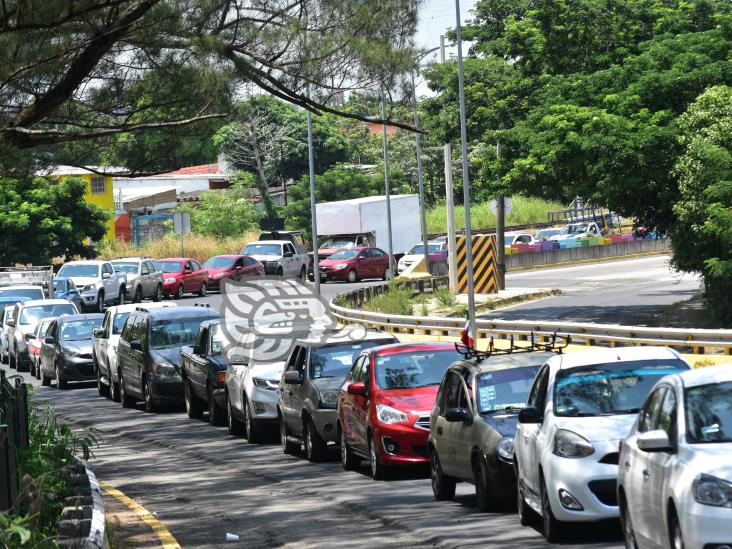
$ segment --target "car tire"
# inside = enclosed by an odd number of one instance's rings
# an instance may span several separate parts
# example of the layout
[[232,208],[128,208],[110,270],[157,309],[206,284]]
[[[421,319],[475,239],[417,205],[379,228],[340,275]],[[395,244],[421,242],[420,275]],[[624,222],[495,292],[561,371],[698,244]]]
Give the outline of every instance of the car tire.
[[235,417],[233,408],[230,401],[229,396],[227,391],[226,397],[227,409],[227,425],[229,433],[233,436],[242,436],[244,432],[244,426],[242,422]]
[[144,399],[144,403],[146,412],[151,413],[157,412],[159,408],[157,404],[153,399],[151,386],[149,382],[146,377],[143,377],[142,382],[142,390]]
[[118,297],[115,303],[120,306],[125,304],[125,301],[126,291],[125,287],[121,287],[119,291]]
[[352,283],[358,282],[359,278],[355,269],[353,269],[348,272],[347,277],[347,282]]
[[315,280],[315,278],[314,274],[308,274],[307,276],[309,281],[312,282],[316,281]]
[[561,541],[561,537],[563,526],[561,522],[556,519],[551,509],[548,492],[543,475],[540,475],[540,493],[542,509],[542,520],[544,535],[548,543],[557,543]]
[[15,355],[9,352],[8,355],[8,361],[9,369],[16,369],[16,362]]
[[306,277],[306,270],[305,266],[302,266],[300,271],[299,278],[300,280],[305,281]]
[[123,375],[120,378],[120,401],[123,408],[134,408],[136,404],[136,399],[130,395],[126,390],[125,384]]
[[190,386],[190,382],[186,380],[184,383],[184,397],[187,416],[192,419],[201,419],[203,412],[203,407],[200,402],[200,401],[194,394]]
[[382,280],[386,281],[387,280],[389,279],[391,274],[391,270],[390,268],[386,268],[382,276]]
[[155,292],[153,295],[153,300],[154,302],[158,302],[162,301],[163,297],[163,290],[162,285],[158,284],[156,288]]
[[142,287],[138,285],[135,290],[133,298],[133,302],[135,303],[139,303],[141,302],[143,298],[142,291]]
[[388,476],[388,467],[379,461],[378,450],[372,435],[370,433],[368,436],[369,462],[370,474],[373,480],[385,480]]
[[637,543],[634,530],[625,497],[621,492],[620,500],[619,502],[620,520],[624,538],[626,549],[638,549]]
[[121,402],[121,398],[120,381],[110,381],[110,395],[111,399],[115,402]]
[[180,284],[177,289],[175,294],[174,298],[178,300],[182,299],[184,295],[184,289],[182,284]]
[[276,272],[276,276],[281,277],[283,277],[284,276],[284,272],[282,268],[283,267],[279,267]]
[[39,357],[39,361],[36,366],[36,378],[37,380],[41,380],[41,366],[40,359]]
[[33,361],[33,359],[31,359],[29,367],[29,374],[33,377],[35,377],[35,365]]
[[473,464],[473,468],[477,506],[481,512],[487,512],[494,511],[496,507],[496,502],[494,493],[490,484],[490,477],[485,463],[485,459],[481,456],[477,456]]
[[252,412],[248,400],[244,395],[243,402],[244,423],[245,429],[245,437],[250,444],[257,444],[260,440],[260,436],[258,423],[252,416]]
[[345,471],[346,470],[354,470],[359,465],[359,461],[348,444],[346,435],[342,428],[339,428],[339,435],[340,451],[341,463]]
[[442,470],[440,461],[437,452],[434,448],[430,448],[430,473],[432,489],[435,499],[439,501],[451,500],[455,497],[456,484],[456,480],[444,474]]
[[517,490],[517,512],[521,526],[528,526],[532,525],[535,514],[534,510],[529,506],[525,499],[523,488],[518,472],[518,468],[516,466]]
[[327,445],[317,431],[311,419],[309,419],[304,422],[303,431],[303,436],[306,455],[309,461],[314,463],[323,461],[326,457],[327,453]]
[[66,379],[64,378],[62,369],[60,365],[56,363],[55,368],[55,373],[56,385],[57,389],[64,390],[68,387]]
[[51,383],[52,379],[50,377],[46,376],[44,372],[42,370],[41,373],[41,385],[45,387],[47,387],[51,385]]
[[683,549],[686,547],[683,539],[683,535],[675,509],[672,508],[670,512],[669,525],[669,535],[670,545],[672,549]]
[[97,297],[96,312],[100,313],[104,313],[104,292],[100,290]]
[[207,294],[207,285],[205,281],[204,283],[202,283],[201,287],[198,293],[199,296],[201,297],[205,297]]
[[283,453],[291,455],[296,453],[299,449],[299,445],[288,438],[289,434],[286,423],[280,412],[278,414],[278,419],[280,426],[280,441]]
[[97,384],[97,388],[99,396],[102,397],[109,398],[109,387],[102,382],[102,377],[101,372],[97,366],[96,370]]
[[213,426],[218,426],[223,425],[226,419],[225,416],[225,411],[220,408],[216,403],[213,393],[210,389],[207,396],[208,400],[208,407],[209,423]]

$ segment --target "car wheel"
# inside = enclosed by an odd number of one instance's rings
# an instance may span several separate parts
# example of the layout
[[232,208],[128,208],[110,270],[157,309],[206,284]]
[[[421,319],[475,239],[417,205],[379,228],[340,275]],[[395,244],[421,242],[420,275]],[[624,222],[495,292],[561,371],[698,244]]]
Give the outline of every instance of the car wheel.
[[638,549],[634,531],[628,509],[627,503],[624,496],[621,494],[620,503],[620,518],[623,531],[626,549]]
[[15,355],[8,353],[8,358],[9,368],[12,369],[16,369],[16,362]]
[[218,426],[223,424],[225,419],[224,416],[224,411],[217,405],[212,391],[210,389],[207,396],[208,402],[209,423],[214,426]]
[[29,367],[29,374],[33,377],[35,377],[35,365],[33,361],[33,359],[31,359]]
[[124,376],[120,376],[120,399],[121,403],[124,408],[135,408],[136,401],[133,397],[128,394],[124,380]]
[[100,397],[109,397],[109,387],[102,382],[102,376],[99,368],[96,368],[97,380],[97,387],[98,393]]
[[303,281],[305,281],[306,277],[306,270],[305,266],[302,266],[300,271],[299,278]]
[[154,302],[158,302],[162,301],[163,295],[163,290],[161,285],[158,285],[155,292],[153,296],[153,300]]
[[391,277],[391,270],[390,268],[386,268],[384,271],[382,278],[382,280],[386,281],[387,280]]
[[353,470],[359,465],[358,460],[348,444],[346,435],[342,428],[339,431],[340,454],[342,466],[346,470]]
[[183,298],[184,294],[184,290],[183,285],[179,285],[176,291],[175,298],[179,300]]
[[672,549],[684,549],[685,547],[682,532],[679,521],[675,512],[676,511],[671,510],[671,516],[669,522],[670,540]]
[[495,498],[490,485],[489,475],[485,461],[481,455],[475,461],[473,467],[477,505],[481,512],[488,512],[494,510],[496,506]]
[[325,459],[327,452],[327,445],[320,436],[311,420],[307,420],[304,425],[304,442],[306,454],[309,461],[314,462],[319,462]]
[[517,512],[521,526],[528,526],[532,524],[532,519],[534,516],[534,511],[527,503],[524,496],[523,487],[518,472],[518,468],[516,468],[517,488]]
[[347,281],[351,283],[354,283],[358,281],[358,276],[355,270],[354,271],[353,269],[348,272],[347,277]]
[[201,287],[198,293],[200,297],[205,297],[207,294],[207,285],[204,281],[204,283],[202,283]]
[[101,291],[98,293],[97,300],[96,309],[98,313],[103,313],[104,311],[104,293],[105,292]]
[[40,358],[39,361],[36,366],[36,378],[37,380],[41,380],[41,367]]
[[124,305],[125,302],[126,290],[124,287],[121,287],[119,291],[118,297],[116,301],[116,304],[122,306],[120,305]]
[[288,454],[293,454],[299,450],[299,445],[291,441],[288,437],[289,435],[286,423],[280,412],[280,414],[278,414],[278,418],[280,426],[280,440],[283,453]]
[[141,302],[143,297],[142,294],[142,288],[141,286],[137,286],[137,287],[134,294],[133,301],[135,303],[139,303]]
[[51,384],[51,377],[45,375],[45,374],[42,370],[41,373],[41,385],[45,387],[50,386]]
[[252,416],[251,409],[248,402],[248,399],[244,395],[243,402],[244,423],[245,429],[245,436],[249,444],[254,444],[259,442],[260,436],[257,423]]
[[56,364],[55,369],[55,376],[57,389],[63,390],[67,389],[67,382],[63,375],[63,370],[60,364]]
[[184,381],[184,395],[186,412],[189,418],[194,419],[198,419],[202,417],[203,409],[198,398],[194,395],[192,390],[188,381]]
[[244,427],[241,421],[238,420],[234,415],[234,411],[229,398],[228,391],[226,395],[227,411],[227,423],[228,429],[230,434],[234,436],[239,436],[243,435],[244,431]]
[[310,282],[314,282],[315,281],[315,277],[314,274],[308,274],[308,279]]
[[120,386],[120,381],[110,381],[110,389],[111,399],[115,402],[120,402],[121,398],[120,393],[121,393]]
[[282,277],[284,276],[284,272],[281,266],[277,270],[276,274],[278,277]]
[[552,511],[547,488],[542,474],[540,478],[540,491],[542,510],[542,520],[545,539],[550,543],[556,543],[560,541],[562,525],[554,516]]
[[153,413],[158,411],[158,407],[153,399],[151,385],[147,379],[148,378],[143,378],[142,383],[142,388],[144,399],[145,410],[149,413]]
[[433,494],[436,500],[451,500],[455,497],[456,483],[454,478],[446,476],[442,471],[441,464],[436,449],[431,448],[430,453],[430,472]]
[[378,450],[377,446],[372,436],[369,434],[368,440],[370,473],[373,480],[383,480],[387,478],[388,471],[388,467],[379,461]]

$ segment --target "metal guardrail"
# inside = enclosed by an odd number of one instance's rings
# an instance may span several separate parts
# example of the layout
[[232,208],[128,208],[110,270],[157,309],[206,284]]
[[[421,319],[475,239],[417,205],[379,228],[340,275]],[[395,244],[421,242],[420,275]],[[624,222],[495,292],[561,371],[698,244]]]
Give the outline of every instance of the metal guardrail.
[[[589,346],[607,346],[660,345],[695,354],[714,352],[732,356],[732,330],[717,330],[641,327],[571,322],[490,320],[477,319],[477,339],[508,339],[512,337],[519,341],[528,340],[533,333],[535,337],[545,340],[554,334],[571,337],[573,343],[583,343]],[[331,311],[335,318],[344,323],[360,323],[390,332],[442,336],[459,336],[465,325],[465,319],[428,316],[409,316],[378,313],[348,308],[343,304],[358,307],[373,296],[383,293],[388,289],[388,284],[359,289],[339,296],[331,300]],[[441,285],[447,285],[446,276],[403,283],[417,292],[432,291]]]
[[14,384],[7,379],[4,371],[0,371],[0,511],[16,510],[19,482],[19,477],[17,455],[17,449],[29,446],[28,419],[28,397],[27,388],[20,378],[16,378]]

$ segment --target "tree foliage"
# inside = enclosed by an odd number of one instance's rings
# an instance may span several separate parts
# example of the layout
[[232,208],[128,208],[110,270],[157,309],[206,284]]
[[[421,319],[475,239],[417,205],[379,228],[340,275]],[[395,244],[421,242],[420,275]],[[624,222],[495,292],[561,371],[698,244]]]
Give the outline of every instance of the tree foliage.
[[76,178],[69,178],[58,184],[52,184],[44,178],[27,178],[18,180],[0,179],[0,232],[3,236],[0,246],[0,262],[5,265],[22,264],[49,264],[54,257],[69,259],[75,256],[94,257],[93,248],[86,243],[88,238],[94,241],[102,239],[107,229],[106,222],[110,214],[94,205],[86,203],[84,199],[86,183]]

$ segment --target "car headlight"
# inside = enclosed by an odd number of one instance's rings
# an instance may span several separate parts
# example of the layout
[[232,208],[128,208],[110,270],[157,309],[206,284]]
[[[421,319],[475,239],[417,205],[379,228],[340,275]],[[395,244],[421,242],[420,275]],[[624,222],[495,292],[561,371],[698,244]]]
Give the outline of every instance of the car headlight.
[[377,411],[377,418],[381,423],[388,424],[393,424],[408,421],[408,415],[401,411],[390,406],[382,404],[378,404],[376,407]]
[[342,263],[334,266],[334,270],[335,268],[336,270],[345,268],[349,265],[346,263]]
[[560,457],[575,459],[582,458],[590,455],[595,452],[592,444],[583,437],[575,432],[563,429],[559,429],[555,432],[553,453]]
[[279,382],[277,381],[269,380],[261,378],[253,377],[252,380],[256,388],[272,391],[278,390],[279,386]]
[[80,353],[76,350],[71,348],[66,348],[65,346],[62,350],[63,354],[70,357],[74,357],[79,356]]
[[714,476],[706,474],[701,474],[693,481],[692,488],[693,497],[699,503],[712,506],[732,508],[732,483]]
[[337,408],[338,392],[334,390],[326,390],[320,394],[320,398],[319,407],[324,408]]
[[168,277],[164,279],[164,283],[175,283],[176,281],[177,280],[173,277]]
[[175,366],[169,363],[153,362],[151,368],[154,373],[159,376],[164,377],[171,377],[176,376],[178,372]]
[[91,283],[93,284],[88,284],[83,287],[83,291],[89,291],[94,290],[97,288],[97,284],[95,283]]
[[216,279],[220,279],[226,276],[226,272],[223,272],[219,273],[213,274],[211,278]]
[[500,458],[506,461],[511,462],[513,461],[514,453],[514,437],[504,437],[498,442],[497,449],[497,453]]

